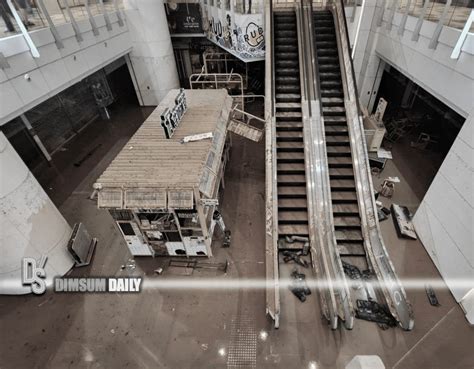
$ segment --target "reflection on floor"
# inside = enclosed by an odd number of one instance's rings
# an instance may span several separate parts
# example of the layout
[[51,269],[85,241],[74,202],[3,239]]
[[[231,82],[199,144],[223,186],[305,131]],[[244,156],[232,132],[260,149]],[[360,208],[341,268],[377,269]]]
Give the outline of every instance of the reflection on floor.
[[[264,291],[170,291],[146,290],[138,294],[54,294],[49,292],[42,296],[0,296],[0,325],[4,333],[0,351],[0,367],[11,368],[202,368],[342,368],[357,354],[380,355],[387,368],[470,368],[474,360],[472,345],[474,334],[449,292],[445,289],[436,291],[441,304],[438,308],[430,306],[424,291],[407,291],[415,313],[415,329],[410,333],[397,328],[383,331],[373,323],[357,320],[352,331],[341,329],[333,332],[321,318],[316,293],[311,294],[305,303],[301,303],[289,290],[282,290],[282,316],[280,330],[272,329],[272,323],[265,315]],[[147,279],[162,279],[176,277],[171,270],[159,276],[152,271],[160,266],[166,266],[167,258],[136,258],[136,269],[120,269],[130,256],[108,213],[97,209],[95,202],[86,199],[97,176],[103,171],[134,129],[127,130],[127,113],[123,112],[121,123],[93,127],[65,150],[55,179],[48,181],[53,189],[49,192],[70,224],[81,220],[99,241],[92,266],[71,271],[72,276],[143,276]],[[218,240],[214,242],[215,261],[229,260],[230,266],[227,276],[215,271],[202,270],[181,278],[215,277],[224,280],[230,278],[265,278],[264,253],[265,228],[264,187],[264,142],[254,143],[233,135],[233,146],[227,171],[222,210],[227,225],[232,231],[232,246],[227,249],[221,248]],[[385,241],[398,274],[402,277],[440,277],[420,242],[398,239],[391,219],[381,223]],[[376,188],[387,175],[398,175],[401,180],[391,201],[416,208],[419,199],[402,176],[396,162],[389,162],[379,178],[374,178]],[[74,167],[73,147],[82,149],[79,158],[95,147],[99,141],[104,145],[79,167]],[[389,205],[388,199],[381,198],[385,205]]]

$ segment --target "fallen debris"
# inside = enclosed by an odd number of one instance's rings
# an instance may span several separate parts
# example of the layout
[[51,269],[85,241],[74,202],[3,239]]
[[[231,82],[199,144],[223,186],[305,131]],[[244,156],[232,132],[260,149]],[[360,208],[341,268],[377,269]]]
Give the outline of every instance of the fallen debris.
[[411,220],[412,216],[410,212],[406,206],[401,206],[397,204],[391,204],[391,211],[393,214],[393,218],[395,226],[400,237],[402,237],[416,240],[417,237],[414,226]]
[[293,279],[293,280],[289,288],[290,288],[291,292],[302,302],[306,302],[306,296],[311,295],[311,291],[308,286],[306,281],[306,277],[304,273],[299,273],[297,269],[294,269],[291,275]]
[[[394,327],[398,324],[395,319],[391,314],[388,307],[375,301],[370,299],[371,300],[356,300],[357,307],[355,313],[356,311],[356,318],[360,319],[375,322],[390,327]],[[385,328],[382,326],[383,330]]]
[[231,231],[229,230],[225,230],[224,233],[224,239],[222,247],[226,248],[230,247],[231,243]]
[[435,293],[431,285],[425,285],[425,290],[429,301],[432,306],[437,306],[435,307],[441,306]]
[[283,252],[284,257],[283,259],[285,263],[292,261],[303,267],[308,268],[309,264],[308,261],[303,258],[302,259],[303,252],[301,251],[296,251],[298,252],[286,250],[284,251]]
[[198,141],[206,139],[212,139],[213,137],[213,132],[206,132],[208,133],[204,133],[186,136],[181,140],[181,143],[185,143]]

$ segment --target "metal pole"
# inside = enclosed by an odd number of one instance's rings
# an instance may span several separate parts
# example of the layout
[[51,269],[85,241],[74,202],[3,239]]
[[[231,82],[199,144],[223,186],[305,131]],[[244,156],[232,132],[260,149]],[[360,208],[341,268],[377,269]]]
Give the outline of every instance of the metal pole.
[[107,30],[111,31],[112,30],[112,26],[110,20],[110,19],[104,5],[103,0],[99,0],[99,3],[101,7],[102,13],[103,14],[106,25]]
[[64,5],[66,9],[66,11],[70,19],[71,24],[75,33],[75,36],[78,42],[82,42],[83,40],[81,33],[76,21],[68,4],[68,0],[63,0]]
[[471,10],[470,16],[469,17],[465,24],[462,32],[456,44],[450,57],[452,59],[458,59],[460,55],[462,47],[467,37],[467,35],[474,20],[474,10]]
[[30,134],[32,136],[38,147],[48,162],[50,162],[52,159],[50,155],[35,131],[25,114],[21,114],[20,117],[25,127],[26,127]]
[[424,19],[428,6],[431,3],[427,0],[425,0],[425,1],[424,5],[420,14],[411,39],[413,41],[418,41],[420,32]]
[[118,20],[119,27],[123,27],[124,25],[124,21],[123,21],[121,12],[118,6],[118,4],[117,0],[114,0],[114,6],[116,11],[116,15]]
[[389,32],[392,28],[392,24],[395,12],[396,4],[397,6],[397,2],[396,0],[392,0],[392,6],[391,6],[389,15],[387,23],[387,30],[389,30]]
[[406,8],[400,23],[398,30],[398,35],[403,35],[404,32],[407,19],[410,5],[411,5],[411,0],[408,0],[406,6]]
[[84,0],[84,4],[88,15],[89,21],[91,25],[93,34],[96,36],[100,35],[99,34],[99,31],[94,18],[92,14],[91,13],[89,5],[89,0]]
[[449,7],[451,6],[452,0],[447,0],[447,1],[443,10],[443,12],[439,20],[428,47],[431,49],[435,49],[437,46],[439,37],[442,29],[444,25]]
[[16,10],[11,1],[12,0],[7,0],[7,3],[14,17],[17,24],[20,29],[23,36],[26,42],[27,43],[33,57],[35,58],[39,58],[40,56],[39,52],[36,47],[28,33],[27,29],[26,28]]
[[43,0],[37,0],[37,3],[45,17],[56,44],[57,48],[60,49],[64,48],[64,45],[60,36],[44,4]]
[[381,6],[381,8],[377,22],[377,26],[380,27],[382,25],[383,19],[384,14],[386,6],[386,0],[383,0]]

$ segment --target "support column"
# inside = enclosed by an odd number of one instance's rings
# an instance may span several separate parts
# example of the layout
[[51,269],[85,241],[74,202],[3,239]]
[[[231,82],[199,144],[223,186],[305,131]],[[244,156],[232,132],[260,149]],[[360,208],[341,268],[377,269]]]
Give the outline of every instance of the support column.
[[44,269],[45,269],[47,286],[52,285],[54,276],[63,276],[73,265],[73,260],[67,250],[67,243],[71,234],[71,228],[39,184],[2,132],[0,132],[0,166],[2,174],[0,184],[0,294],[26,294],[31,292],[31,286],[22,286],[21,274],[22,258],[29,257],[39,260],[44,256],[48,257]]
[[170,35],[163,0],[143,0],[137,1],[127,0],[124,2],[125,8],[125,14],[132,40],[133,45],[133,49],[130,54],[130,58],[133,69],[137,79],[138,90],[136,94],[140,94],[144,105],[157,105],[171,89],[179,88],[179,79]]

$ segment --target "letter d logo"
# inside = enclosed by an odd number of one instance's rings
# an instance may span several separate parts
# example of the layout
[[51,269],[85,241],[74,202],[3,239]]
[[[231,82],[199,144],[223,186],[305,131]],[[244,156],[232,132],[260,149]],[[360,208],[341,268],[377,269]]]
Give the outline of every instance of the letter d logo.
[[46,283],[44,279],[46,275],[43,268],[46,262],[47,256],[42,256],[39,263],[38,267],[35,258],[23,258],[22,263],[22,285],[31,285],[32,292],[36,294],[43,294],[46,289]]

